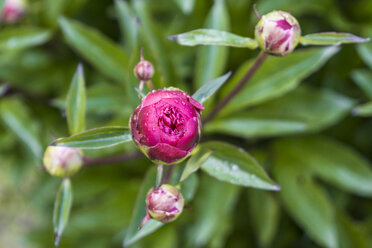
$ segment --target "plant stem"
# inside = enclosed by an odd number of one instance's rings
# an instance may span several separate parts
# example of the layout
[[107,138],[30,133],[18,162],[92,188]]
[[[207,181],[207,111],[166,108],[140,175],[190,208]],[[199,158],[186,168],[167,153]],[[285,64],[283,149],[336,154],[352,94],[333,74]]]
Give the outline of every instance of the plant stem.
[[162,181],[163,184],[167,184],[169,181],[172,174],[173,170],[175,166],[176,165],[173,164],[169,165],[166,171],[165,175],[163,179],[163,183]]
[[241,91],[246,84],[252,77],[255,73],[261,66],[268,56],[267,54],[261,51],[260,53],[249,70],[231,92],[220,102],[204,120],[204,124],[205,124],[215,117],[227,103]]
[[158,188],[159,188],[162,182],[163,176],[163,169],[164,165],[163,164],[159,164],[157,168],[156,180],[155,187]]
[[95,166],[105,164],[112,164],[130,160],[140,157],[141,157],[142,153],[138,151],[133,152],[120,155],[111,156],[98,158],[90,158],[85,156],[83,159],[84,163],[83,162],[84,166]]

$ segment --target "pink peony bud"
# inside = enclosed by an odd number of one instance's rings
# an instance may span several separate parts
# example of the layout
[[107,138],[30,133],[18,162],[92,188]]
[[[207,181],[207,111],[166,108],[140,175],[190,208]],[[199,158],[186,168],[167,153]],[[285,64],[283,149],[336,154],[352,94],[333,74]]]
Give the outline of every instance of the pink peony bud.
[[201,118],[200,113],[204,108],[199,102],[195,101],[192,97],[180,90],[173,88],[161,89],[150,92],[142,101],[140,105],[136,108],[130,119],[129,124],[133,140],[148,157],[155,162],[160,163],[173,163],[178,162],[190,154],[199,141],[201,132]]
[[301,36],[301,32],[299,24],[295,18],[290,14],[286,12],[282,11],[272,11],[262,17],[256,26],[255,31],[255,37],[263,51],[273,55],[279,55],[283,56],[293,51],[297,45]]
[[80,150],[76,148],[64,147],[52,146],[48,146],[44,154],[43,162],[46,169],[51,175],[59,177],[68,177],[74,175],[81,167],[83,163],[82,154]]
[[151,79],[154,73],[154,69],[152,64],[148,61],[143,59],[141,59],[141,61],[136,65],[134,69],[134,73],[137,78],[142,81],[147,81]]
[[24,14],[26,11],[26,1],[24,0],[5,0],[5,2],[3,8],[2,16],[2,20],[7,23],[13,23],[17,21],[21,18],[22,18]]
[[147,211],[151,218],[155,219],[161,222],[166,223],[173,221],[180,215],[183,209],[184,205],[184,199],[182,195],[179,190],[175,187],[171,185],[167,184],[163,184],[157,189],[154,187],[148,191],[146,201]]

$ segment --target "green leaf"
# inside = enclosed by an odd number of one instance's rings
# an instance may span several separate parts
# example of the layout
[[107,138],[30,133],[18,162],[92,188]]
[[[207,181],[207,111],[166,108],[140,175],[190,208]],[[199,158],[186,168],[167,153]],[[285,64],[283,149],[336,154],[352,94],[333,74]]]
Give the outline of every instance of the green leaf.
[[122,36],[124,37],[125,41],[125,47],[127,52],[132,52],[135,47],[137,41],[138,31],[137,23],[136,18],[133,13],[129,5],[126,1],[120,0],[115,0],[115,7],[118,17],[118,21],[121,28]]
[[186,247],[190,247],[194,248],[199,247],[204,247],[217,235],[221,237],[225,236],[228,231],[231,224],[232,213],[239,194],[239,187],[229,184],[217,181],[207,175],[203,175],[197,197],[195,200],[195,206],[193,210],[196,216],[195,221],[189,229]]
[[360,43],[357,47],[357,50],[359,54],[359,55],[369,67],[371,70],[372,68],[372,44],[370,41],[369,43],[361,44]]
[[367,42],[371,39],[367,38],[362,38],[352,34],[348,33],[326,32],[321,32],[323,33],[318,33],[310,34],[303,36],[300,39],[300,43],[303,45],[335,45],[339,44],[356,43],[360,43]]
[[[356,70],[352,71],[351,76],[354,81],[364,92],[369,98],[371,101],[372,99],[372,72],[364,69],[358,69],[360,70]],[[372,57],[372,52],[371,55]]]
[[155,76],[159,73],[162,77],[161,80],[168,82],[172,81],[173,75],[172,64],[170,61],[171,56],[168,50],[166,42],[165,35],[163,29],[157,26],[152,16],[153,14],[150,10],[150,6],[147,1],[143,0],[137,0],[132,2],[132,5],[137,17],[142,25],[139,26],[140,30],[140,38],[144,43],[146,47],[146,51],[150,50],[154,58],[154,63],[156,73]]
[[364,196],[372,196],[372,172],[371,165],[366,158],[363,157],[350,147],[324,137],[318,136],[318,137],[290,139],[285,139],[278,143],[277,145],[281,151],[285,149],[287,154],[296,162],[298,167],[304,168],[304,166],[308,167],[310,171],[327,182],[335,185],[349,192]]
[[94,29],[75,21],[62,17],[59,20],[62,31],[69,45],[94,66],[99,71],[111,78],[119,82],[123,82],[128,72],[129,58],[127,54],[118,46],[110,40]]
[[0,13],[3,13],[3,9],[5,1],[6,0],[0,0]]
[[156,167],[152,166],[148,171],[144,179],[138,194],[137,193],[137,197],[129,226],[127,229],[125,239],[124,237],[123,246],[125,247],[129,246],[144,237],[152,233],[163,225],[162,223],[155,220],[151,219],[139,230],[138,229],[142,220],[146,214],[146,206],[145,201],[147,193],[155,184],[156,171]]
[[365,104],[361,105],[360,105],[353,109],[352,113],[355,115],[366,117],[371,117],[372,115],[372,101],[369,102]]
[[39,127],[37,122],[32,118],[32,115],[27,107],[27,105],[19,99],[14,98],[12,99],[2,99],[0,102],[0,116],[8,128],[14,132],[30,151],[34,154],[36,158],[41,159],[43,152],[43,145],[39,136],[40,127]]
[[[278,57],[270,56],[267,60],[257,72],[248,84],[244,87],[242,91],[237,94],[221,112],[222,115],[227,115],[235,111],[238,111],[246,107],[258,104],[265,101],[278,97],[297,87],[300,82],[314,72],[324,65],[327,60],[339,51],[339,47],[332,46],[334,47],[320,48],[304,49],[288,55],[284,57]],[[222,92],[224,97],[237,85],[251,67],[253,61],[251,61],[244,64],[227,84]]]
[[224,75],[209,81],[199,88],[192,96],[192,98],[202,104],[216,92],[227,80],[230,77],[231,73],[232,72],[229,72]]
[[54,27],[58,24],[58,17],[62,15],[64,11],[69,4],[68,1],[62,0],[45,0],[42,2],[43,6],[44,13],[45,19],[45,23],[49,26],[53,28]]
[[[127,103],[125,98],[123,95],[122,86],[115,84],[111,84],[104,82],[105,83],[95,84],[86,89],[86,110],[87,114],[104,115],[122,115],[129,118],[133,111]],[[59,98],[54,100],[53,100],[52,104],[63,111],[65,110],[66,106],[66,98]]]
[[340,211],[337,211],[337,223],[340,241],[340,247],[343,248],[350,248],[354,247],[363,248],[369,248],[371,243],[368,240],[369,235],[368,234],[361,224],[355,221],[353,221],[344,213]]
[[296,133],[311,132],[321,130],[337,122],[348,113],[354,105],[354,101],[346,97],[329,90],[317,90],[306,86],[302,86],[297,89],[277,99],[264,103],[249,111],[233,114],[227,117],[214,120],[204,127],[204,131],[208,133],[216,132],[233,135],[239,137],[251,138],[252,137],[269,137]]
[[103,127],[99,128],[95,128],[73,135],[69,137],[56,140],[52,145],[60,146],[73,147],[83,149],[99,149],[113,146],[127,142],[132,141],[131,136],[128,128],[124,127]]
[[219,30],[213,29],[197,29],[192,31],[168,37],[169,39],[177,42],[178,44],[186,46],[207,45],[213,45],[222,46],[235,47],[255,49],[258,45],[256,40],[247,37],[243,37],[227,32]]
[[278,231],[280,214],[280,208],[278,200],[272,195],[268,192],[257,190],[250,190],[247,195],[249,200],[249,215],[250,221],[253,225],[260,247],[270,247],[277,232]]
[[270,179],[266,173],[253,157],[242,149],[226,143],[216,141],[212,141],[201,144],[201,148],[206,148],[212,150],[213,152],[202,165],[200,169],[219,180],[242,186],[258,188],[268,190],[280,190],[280,187]]
[[193,9],[194,9],[195,1],[196,0],[174,0],[175,2],[181,9],[184,14],[188,14],[192,13]]
[[198,177],[196,174],[192,174],[188,177],[182,183],[181,188],[181,192],[184,198],[184,200],[185,204],[189,203],[194,197],[196,193],[198,187],[199,181]]
[[[198,49],[197,56],[195,73],[194,80],[194,87],[199,88],[206,82],[212,79],[217,77],[222,74],[227,60],[228,52],[228,47],[210,46],[206,47],[201,47]],[[224,0],[215,1],[207,17],[205,25],[206,28],[221,30],[229,30],[229,17],[226,5]]]
[[83,66],[80,64],[77,69],[73,78],[67,95],[66,104],[66,109],[67,121],[69,129],[71,135],[81,132],[85,130],[85,121],[86,101],[86,97],[85,82],[84,77]]
[[53,217],[53,221],[55,237],[55,246],[58,246],[62,234],[68,222],[69,217],[73,199],[72,188],[71,183],[69,178],[65,178],[62,182],[57,194],[56,199],[54,205]]
[[[135,15],[133,10],[127,1],[119,0],[115,0],[115,7],[117,15],[118,22],[121,30],[121,34],[124,45],[125,51],[130,54],[129,65],[130,72],[139,61],[140,57],[139,52],[139,25],[138,19]],[[133,88],[138,87],[138,80],[133,73],[126,73],[126,81],[125,88],[127,96],[127,101],[131,104],[126,104],[131,106],[133,111],[135,107],[139,105],[139,100],[137,94],[132,94],[134,93]]]
[[29,27],[23,26],[25,27],[10,27],[0,30],[0,51],[7,51],[12,50],[23,49],[44,44],[52,37],[52,32],[47,29],[35,27]]
[[283,203],[289,213],[293,218],[306,232],[309,236],[321,246],[330,247],[337,247],[338,239],[333,206],[326,194],[316,182],[312,178],[310,173],[303,168],[303,164],[296,159],[302,154],[298,152],[298,156],[294,157],[288,153],[288,147],[281,145],[276,145],[274,148],[274,175],[281,187],[280,195]]
[[[273,10],[288,10],[295,7],[296,11],[295,16],[305,15],[312,13],[318,13],[325,16],[325,10],[329,13],[330,6],[333,6],[331,1],[327,0],[315,0],[311,1],[303,0],[286,0],[284,1],[257,1],[257,9],[262,13],[267,13]],[[254,17],[257,21],[255,15]]]
[[191,157],[187,162],[184,169],[180,179],[180,182],[182,182],[186,179],[193,173],[197,171],[200,167],[208,158],[212,153],[213,151],[207,148],[201,147],[196,153],[191,156]]

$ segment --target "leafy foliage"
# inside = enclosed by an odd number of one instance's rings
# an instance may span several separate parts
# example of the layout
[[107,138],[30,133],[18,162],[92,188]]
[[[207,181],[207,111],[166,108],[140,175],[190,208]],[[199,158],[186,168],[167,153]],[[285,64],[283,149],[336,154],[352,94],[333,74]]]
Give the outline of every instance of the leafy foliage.
[[[141,47],[146,59],[154,65],[155,74],[150,83],[156,88],[179,87],[205,106],[203,117],[207,116],[234,88],[249,71],[257,54],[253,32],[257,19],[252,10],[252,1],[139,0],[89,1],[36,0],[29,3],[26,15],[14,24],[2,23],[0,30],[0,170],[0,221],[5,228],[0,228],[0,247],[53,247],[55,235],[61,237],[59,247],[204,247],[372,247],[372,184],[372,128],[372,44],[366,41],[371,37],[372,6],[369,1],[350,2],[291,0],[264,0],[256,2],[258,13],[264,14],[275,9],[289,11],[298,19],[303,34],[298,49],[284,57],[269,57],[248,83],[221,111],[216,117],[203,125],[201,142],[188,159],[172,167],[164,167],[165,174],[173,168],[168,182],[181,188],[186,204],[183,214],[174,222],[166,225],[151,219],[140,231],[138,227],[146,213],[145,198],[148,191],[155,184],[156,166],[135,151],[128,127],[129,117],[140,101],[134,88],[139,86],[132,70],[139,60]],[[41,168],[43,151],[48,144],[84,149],[84,158],[100,161],[99,166],[88,164],[73,178],[60,179],[52,178]]]
[[85,149],[98,149],[112,146],[131,141],[131,138],[127,128],[123,127],[104,127],[100,128],[96,128],[88,130],[66,138],[60,139],[52,143],[58,146],[65,146],[78,148]]

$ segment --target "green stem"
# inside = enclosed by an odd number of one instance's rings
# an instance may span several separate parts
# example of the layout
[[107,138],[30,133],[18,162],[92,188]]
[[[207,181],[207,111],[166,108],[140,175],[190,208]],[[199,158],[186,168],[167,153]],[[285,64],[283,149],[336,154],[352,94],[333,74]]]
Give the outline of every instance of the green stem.
[[155,187],[158,188],[159,188],[162,182],[163,176],[163,166],[164,168],[163,164],[159,164],[157,168],[156,180]]
[[172,174],[173,170],[175,166],[175,164],[172,164],[168,166],[162,183],[165,184],[167,184],[169,181]]
[[253,76],[256,72],[261,66],[268,56],[267,54],[261,51],[259,55],[257,57],[252,66],[249,70],[231,92],[220,102],[204,120],[203,123],[205,124],[214,118],[228,102],[240,92]]

